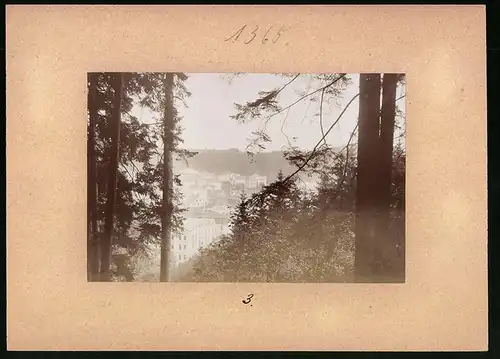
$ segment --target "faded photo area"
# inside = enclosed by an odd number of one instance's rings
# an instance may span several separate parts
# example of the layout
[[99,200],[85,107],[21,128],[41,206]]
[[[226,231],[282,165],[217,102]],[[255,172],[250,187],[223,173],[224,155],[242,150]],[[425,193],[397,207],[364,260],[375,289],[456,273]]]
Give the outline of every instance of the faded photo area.
[[401,74],[288,73],[274,74],[232,73],[88,73],[88,205],[87,268],[89,281],[227,282],[356,283],[405,283],[405,76]]

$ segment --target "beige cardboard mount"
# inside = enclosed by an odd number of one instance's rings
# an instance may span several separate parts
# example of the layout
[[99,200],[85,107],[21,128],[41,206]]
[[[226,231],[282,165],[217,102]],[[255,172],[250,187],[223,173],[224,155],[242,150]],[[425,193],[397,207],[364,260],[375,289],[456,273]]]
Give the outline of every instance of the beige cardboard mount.
[[[487,243],[485,6],[227,6],[6,6],[7,47],[7,323],[9,349],[102,350],[113,349],[146,350],[487,350]],[[94,71],[271,72],[405,72],[407,77],[407,276],[405,284],[318,284],[86,283],[86,73]],[[250,28],[286,27],[277,42],[224,41],[245,24]],[[241,303],[252,292],[252,307]]]

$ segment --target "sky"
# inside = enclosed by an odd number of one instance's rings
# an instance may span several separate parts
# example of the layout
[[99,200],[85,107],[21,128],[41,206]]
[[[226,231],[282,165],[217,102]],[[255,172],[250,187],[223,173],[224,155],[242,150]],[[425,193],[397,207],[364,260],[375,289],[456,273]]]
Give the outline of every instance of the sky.
[[[176,105],[182,118],[184,144],[182,147],[192,149],[222,149],[237,148],[244,151],[248,144],[252,132],[263,128],[260,121],[241,125],[229,117],[236,113],[234,103],[243,103],[257,99],[259,91],[269,91],[282,86],[290,80],[273,74],[244,74],[231,79],[231,74],[211,73],[189,73],[184,85],[192,95],[187,99],[187,108],[176,99]],[[272,118],[267,125],[266,132],[271,138],[272,142],[266,145],[266,151],[281,150],[287,147],[290,143],[303,149],[312,149],[322,137],[319,121],[319,101],[313,103],[306,98],[279,115]],[[342,146],[346,144],[356,124],[359,103],[357,98],[351,104],[338,123],[331,131],[326,138],[328,144],[334,146]],[[359,74],[350,74],[353,83],[343,92],[342,97],[323,105],[323,125],[326,131],[337,118],[350,100],[359,92]],[[312,82],[310,75],[305,75],[292,82],[279,96],[278,101],[283,108],[300,98],[296,91],[312,91],[320,87],[317,82]],[[153,121],[153,114],[146,109],[134,108],[134,114],[146,123]],[[404,99],[397,103],[404,112]],[[399,89],[398,98],[402,93],[402,89]]]

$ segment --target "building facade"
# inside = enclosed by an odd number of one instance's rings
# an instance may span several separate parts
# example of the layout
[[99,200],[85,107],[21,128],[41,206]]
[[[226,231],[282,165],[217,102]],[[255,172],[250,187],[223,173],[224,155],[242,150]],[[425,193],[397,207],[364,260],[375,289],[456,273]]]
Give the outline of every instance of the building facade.
[[172,236],[171,247],[171,257],[172,265],[175,266],[190,259],[198,253],[200,249],[205,248],[218,239],[223,234],[227,233],[227,226],[221,223],[217,223],[216,219],[212,218],[186,218],[184,225],[184,231],[181,233],[176,233]]

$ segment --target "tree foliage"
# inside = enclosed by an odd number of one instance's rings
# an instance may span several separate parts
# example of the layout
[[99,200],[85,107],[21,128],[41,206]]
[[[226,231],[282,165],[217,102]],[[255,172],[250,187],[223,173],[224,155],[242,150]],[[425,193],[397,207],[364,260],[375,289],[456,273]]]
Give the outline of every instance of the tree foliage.
[[[122,97],[117,188],[117,199],[114,211],[115,222],[112,241],[112,279],[131,281],[135,275],[134,260],[139,257],[148,256],[150,247],[158,242],[161,234],[162,203],[161,198],[162,174],[161,143],[162,128],[159,122],[151,124],[144,123],[130,113],[133,106],[137,105],[148,108],[161,116],[164,97],[161,84],[164,73],[122,73],[124,85]],[[112,85],[113,75],[109,73],[91,73],[88,78],[88,87],[96,89],[95,94],[89,103],[89,129],[88,136],[93,139],[96,169],[95,178],[89,178],[89,186],[93,184],[97,189],[95,214],[97,226],[93,234],[98,240],[102,237],[103,230],[110,161],[113,120],[112,100],[114,95],[114,90]],[[181,118],[174,108],[176,156],[181,160],[191,157],[195,154],[178,148],[182,140]],[[180,180],[176,178],[175,205],[173,217],[174,228],[179,230],[182,226]],[[183,74],[176,74],[175,95],[182,103],[190,95],[183,83],[187,77]]]
[[[232,214],[230,234],[222,237],[209,247],[200,251],[199,255],[186,265],[179,279],[183,281],[274,282],[353,282],[355,233],[355,179],[343,173],[354,174],[356,167],[356,157],[352,155],[348,158],[345,153],[324,166],[331,169],[332,176],[322,176],[316,192],[312,194],[298,188],[296,178],[283,183],[283,175],[278,174],[277,180],[249,198],[242,195],[240,202]],[[391,226],[395,235],[400,236],[401,226],[404,232],[404,217],[399,209],[404,199],[404,177],[405,161],[404,154],[400,153],[394,157],[394,170],[392,182],[393,197]]]

